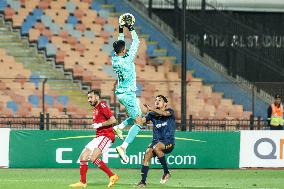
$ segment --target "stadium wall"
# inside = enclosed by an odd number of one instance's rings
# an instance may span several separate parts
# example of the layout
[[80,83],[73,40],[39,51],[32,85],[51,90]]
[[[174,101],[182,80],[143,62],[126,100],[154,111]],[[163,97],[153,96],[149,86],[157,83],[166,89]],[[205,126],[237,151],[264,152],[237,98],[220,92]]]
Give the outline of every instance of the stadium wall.
[[[172,153],[167,155],[167,161],[170,168],[233,168],[260,167],[273,167],[277,168],[284,167],[284,131],[241,131],[239,132],[177,132],[175,149]],[[21,168],[77,168],[79,165],[78,158],[84,146],[95,136],[93,131],[79,131],[71,130],[65,131],[61,130],[45,131],[0,129],[0,167]],[[140,168],[144,152],[151,140],[153,132],[145,131],[139,134],[132,145],[128,149],[128,153],[130,160],[128,164],[122,163],[114,147],[122,142],[117,139],[108,152],[103,155],[103,160],[112,168]],[[161,167],[157,159],[152,159],[151,164],[152,169]]]

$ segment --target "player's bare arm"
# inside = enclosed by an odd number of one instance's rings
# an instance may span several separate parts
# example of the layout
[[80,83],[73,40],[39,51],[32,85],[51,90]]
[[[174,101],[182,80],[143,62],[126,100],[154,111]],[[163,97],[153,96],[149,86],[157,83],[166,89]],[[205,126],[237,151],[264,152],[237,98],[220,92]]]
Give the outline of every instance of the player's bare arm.
[[108,120],[102,123],[102,126],[107,126],[112,125],[117,123],[115,122],[117,122],[115,117],[113,116],[111,116]]
[[96,129],[101,127],[108,126],[112,125],[116,123],[116,120],[114,116],[111,116],[107,121],[100,123],[96,123],[92,124],[92,128]]

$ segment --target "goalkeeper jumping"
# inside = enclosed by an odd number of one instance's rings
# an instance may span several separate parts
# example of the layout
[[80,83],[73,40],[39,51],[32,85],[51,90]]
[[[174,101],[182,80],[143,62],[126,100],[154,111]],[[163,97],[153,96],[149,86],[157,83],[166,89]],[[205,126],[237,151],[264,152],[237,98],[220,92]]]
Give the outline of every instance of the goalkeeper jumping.
[[[135,30],[133,26],[135,19],[133,15],[127,13],[120,16],[119,21],[119,33],[118,40],[113,43],[113,46],[115,54],[112,58],[112,66],[117,75],[118,79],[118,84],[115,92],[120,103],[125,106],[126,109],[129,116],[123,123],[113,128],[119,138],[123,139],[121,129],[123,129],[124,125],[132,125],[129,131],[127,136],[121,146],[116,147],[116,150],[124,162],[128,161],[126,154],[126,150],[129,144],[132,143],[138,133],[141,129],[142,121],[142,113],[140,108],[139,101],[136,97],[136,74],[134,61],[137,53],[140,41]],[[124,39],[123,28],[127,27],[131,34],[132,38],[132,42],[130,47],[128,51],[127,51]]]

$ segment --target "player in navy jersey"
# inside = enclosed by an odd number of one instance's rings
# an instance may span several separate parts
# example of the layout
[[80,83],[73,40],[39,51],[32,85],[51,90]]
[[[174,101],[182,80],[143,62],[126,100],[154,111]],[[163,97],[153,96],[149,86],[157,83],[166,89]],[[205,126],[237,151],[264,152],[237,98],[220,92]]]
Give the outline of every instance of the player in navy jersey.
[[97,166],[109,176],[109,182],[108,187],[112,186],[118,181],[119,177],[111,171],[108,167],[99,157],[106,151],[110,148],[115,139],[115,134],[112,128],[116,121],[116,120],[111,111],[111,110],[105,101],[100,100],[100,92],[96,90],[92,90],[88,92],[88,101],[93,108],[93,123],[91,127],[92,129],[96,130],[96,137],[86,145],[82,152],[80,156],[80,181],[76,183],[69,185],[70,187],[75,188],[83,188],[87,187],[87,181],[86,177],[88,169],[88,161],[90,160],[93,164]]
[[151,158],[157,156],[163,168],[164,173],[160,181],[161,185],[167,182],[171,175],[170,174],[165,157],[165,153],[166,154],[170,153],[174,148],[175,144],[175,115],[173,109],[167,107],[167,103],[168,101],[166,97],[162,95],[158,95],[155,100],[155,108],[145,104],[144,106],[149,110],[142,122],[147,122],[151,121],[153,124],[153,136],[152,143],[148,147],[144,156],[143,162],[141,170],[141,181],[137,185],[137,187],[146,187],[146,180],[149,168],[149,165]]

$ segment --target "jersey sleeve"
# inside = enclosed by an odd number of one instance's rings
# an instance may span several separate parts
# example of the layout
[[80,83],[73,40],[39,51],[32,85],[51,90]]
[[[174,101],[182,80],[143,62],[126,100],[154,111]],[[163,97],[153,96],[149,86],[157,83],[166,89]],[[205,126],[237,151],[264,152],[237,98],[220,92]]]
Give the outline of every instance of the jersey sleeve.
[[134,60],[137,53],[140,41],[137,34],[135,30],[133,30],[132,32],[131,30],[132,41],[131,46],[130,46],[128,54],[129,54],[129,58],[132,60]]
[[124,42],[124,34],[123,33],[119,33],[118,38],[118,40],[123,40]]
[[146,123],[152,120],[152,115],[149,113],[147,113],[145,117],[146,119]]
[[170,108],[166,110],[166,111],[170,112],[171,116],[174,116],[174,110]]
[[103,115],[108,119],[112,116],[113,116],[112,112],[110,108],[105,102],[101,102],[100,107],[100,109]]

